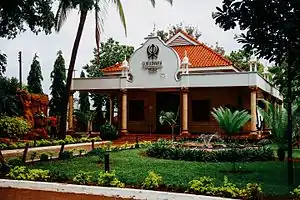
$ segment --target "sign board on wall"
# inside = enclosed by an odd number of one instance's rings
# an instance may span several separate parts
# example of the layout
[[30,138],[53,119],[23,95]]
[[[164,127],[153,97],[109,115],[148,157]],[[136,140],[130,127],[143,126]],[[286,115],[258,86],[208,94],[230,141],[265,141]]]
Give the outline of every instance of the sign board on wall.
[[147,53],[148,61],[143,61],[142,63],[142,67],[152,73],[154,73],[156,72],[163,67],[163,62],[160,60],[158,60],[159,51],[159,47],[156,45],[152,44],[147,47]]

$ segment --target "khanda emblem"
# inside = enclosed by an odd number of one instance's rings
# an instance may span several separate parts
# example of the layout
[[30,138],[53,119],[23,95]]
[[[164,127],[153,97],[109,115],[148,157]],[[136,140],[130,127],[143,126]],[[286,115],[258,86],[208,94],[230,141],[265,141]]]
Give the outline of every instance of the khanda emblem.
[[148,59],[154,60],[152,59],[157,59],[159,51],[159,47],[157,45],[151,44],[153,45],[149,45],[147,48]]

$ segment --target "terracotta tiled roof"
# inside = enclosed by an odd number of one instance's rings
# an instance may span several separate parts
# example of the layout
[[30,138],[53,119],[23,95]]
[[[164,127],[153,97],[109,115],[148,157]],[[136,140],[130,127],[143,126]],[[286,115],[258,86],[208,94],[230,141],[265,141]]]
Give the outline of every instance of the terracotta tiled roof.
[[109,67],[107,67],[103,69],[102,68],[102,72],[120,72],[121,70],[121,68],[122,62],[118,62],[120,63],[117,63]]
[[179,56],[181,60],[182,60],[185,54],[185,50],[187,53],[187,55],[191,64],[191,68],[213,67],[233,66],[232,65],[232,63],[228,60],[208,47],[202,44],[200,45],[179,46],[176,46],[172,47],[177,53]]

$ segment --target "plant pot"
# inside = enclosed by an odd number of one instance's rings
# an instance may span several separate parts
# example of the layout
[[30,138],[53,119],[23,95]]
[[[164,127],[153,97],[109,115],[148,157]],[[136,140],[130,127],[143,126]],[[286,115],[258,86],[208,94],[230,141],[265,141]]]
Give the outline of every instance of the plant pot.
[[277,154],[279,161],[284,161],[285,157],[285,150],[283,148],[279,148],[277,151]]

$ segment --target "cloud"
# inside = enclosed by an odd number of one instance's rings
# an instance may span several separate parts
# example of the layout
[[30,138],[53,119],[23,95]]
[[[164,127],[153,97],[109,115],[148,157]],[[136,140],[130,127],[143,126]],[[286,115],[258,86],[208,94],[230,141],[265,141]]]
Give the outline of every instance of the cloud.
[[[214,44],[217,42],[226,49],[226,53],[241,47],[234,39],[235,31],[231,31],[225,32],[213,23],[214,21],[211,16],[216,6],[221,6],[222,0],[212,0],[203,2],[198,0],[174,0],[174,4],[172,8],[165,0],[157,0],[156,8],[152,8],[149,0],[124,0],[123,2],[127,23],[128,35],[126,39],[115,5],[108,8],[108,13],[105,18],[104,31],[101,35],[101,42],[111,37],[123,44],[134,45],[137,49],[146,37],[153,29],[154,22],[157,29],[162,29],[166,28],[171,24],[177,24],[181,22],[198,27],[202,33],[200,40],[209,44]],[[27,84],[27,77],[34,54],[37,53],[42,67],[42,71],[44,78],[43,84],[44,92],[49,93],[50,79],[50,75],[56,56],[57,50],[62,50],[66,63],[66,69],[68,66],[73,44],[77,29],[79,18],[78,11],[71,12],[60,33],[54,33],[48,36],[41,34],[37,36],[28,31],[13,40],[0,39],[1,50],[7,54],[8,58],[8,67],[6,75],[10,77],[19,77],[18,72],[18,51],[23,51],[23,82]],[[89,62],[93,56],[92,51],[95,46],[94,31],[95,26],[93,13],[89,13],[85,26],[79,49],[75,68],[77,71],[75,76],[79,76],[81,68]]]

